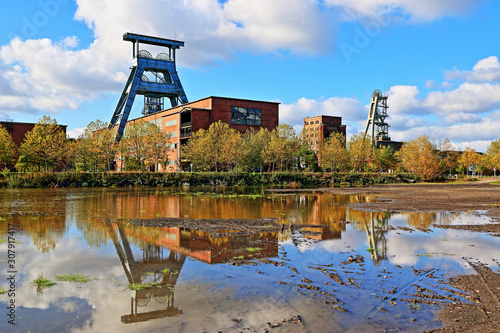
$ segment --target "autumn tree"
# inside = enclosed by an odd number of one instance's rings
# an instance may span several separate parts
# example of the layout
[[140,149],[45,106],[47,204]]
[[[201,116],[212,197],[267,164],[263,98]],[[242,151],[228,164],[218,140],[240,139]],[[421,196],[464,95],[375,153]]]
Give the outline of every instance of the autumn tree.
[[458,167],[458,160],[459,154],[456,150],[456,147],[452,144],[448,138],[446,138],[439,142],[438,146],[440,167],[439,166],[440,173],[445,173],[449,172],[451,174],[454,169]]
[[297,164],[298,162],[295,156],[301,146],[299,138],[292,126],[285,124],[279,124],[271,133],[269,140],[267,144],[262,152],[262,156],[265,163],[272,163],[273,167],[279,164],[280,170],[287,169],[294,163],[294,159]]
[[491,168],[495,168],[500,171],[500,139],[498,139],[494,141],[488,146],[486,151],[486,155],[488,159],[489,165]]
[[56,120],[44,115],[35,125],[31,131],[27,132],[24,140],[20,148],[20,157],[18,162],[15,167],[22,170],[36,170],[41,171],[42,167],[47,171],[53,169],[64,159],[67,142],[66,137],[61,127],[58,125]]
[[460,156],[458,160],[459,166],[461,166],[461,169],[465,171],[468,175],[469,167],[476,166],[476,168],[481,161],[481,157],[474,149],[469,146],[467,146]]
[[210,125],[208,130],[200,129],[192,135],[188,143],[182,150],[183,158],[189,160],[197,170],[209,170],[213,168],[216,172],[222,169],[227,169],[238,164],[243,156],[241,148],[242,144],[242,135],[234,129],[230,128],[228,124],[219,121]]
[[351,170],[357,171],[361,171],[369,169],[370,164],[372,155],[372,150],[371,139],[367,136],[362,133],[358,135],[351,136],[347,144],[347,148],[349,156],[350,162],[350,166]]
[[17,155],[17,148],[9,132],[5,128],[0,125],[0,168],[6,167],[9,163],[10,164],[14,163]]
[[435,144],[425,134],[415,139],[406,143],[404,143],[402,149],[396,153],[396,156],[400,158],[402,167],[406,170],[426,180],[430,180],[434,178],[439,168],[439,160]]
[[238,166],[241,170],[251,170],[259,168],[261,171],[263,168],[265,163],[264,162],[262,153],[270,137],[270,132],[265,128],[261,127],[258,131],[248,131],[242,135],[241,158],[239,161]]
[[328,169],[332,171],[346,171],[349,169],[350,163],[348,150],[346,148],[346,140],[345,136],[341,133],[334,132],[324,141],[320,147],[320,158],[319,163],[322,169],[324,170]]
[[210,170],[213,164],[212,161],[212,156],[208,153],[211,148],[211,141],[208,134],[208,131],[204,129],[200,129],[192,134],[188,142],[181,151],[183,160],[188,160],[196,171],[205,171]]
[[170,136],[165,134],[157,125],[155,130],[153,128],[148,138],[155,144],[151,145],[149,157],[146,161],[148,165],[153,165],[155,171],[159,171],[159,164],[168,162],[168,155],[171,149]]
[[146,166],[155,165],[155,170],[157,170],[157,166],[159,162],[166,162],[167,156],[170,149],[170,141],[158,126],[150,122],[137,122],[125,128],[124,134],[120,142],[119,150],[121,157],[125,164],[125,169],[137,169],[144,171]]
[[93,171],[109,169],[109,164],[113,159],[117,151],[116,132],[108,127],[107,123],[97,120],[89,123],[82,134],[79,136],[75,145],[75,162],[78,170],[88,170]]

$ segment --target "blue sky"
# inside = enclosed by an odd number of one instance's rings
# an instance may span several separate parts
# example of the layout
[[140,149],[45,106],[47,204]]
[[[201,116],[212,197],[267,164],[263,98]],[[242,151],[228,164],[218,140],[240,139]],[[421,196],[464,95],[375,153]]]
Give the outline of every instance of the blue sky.
[[[364,130],[371,94],[377,88],[389,94],[390,136],[395,140],[407,141],[425,133],[437,141],[448,137],[460,150],[468,146],[483,152],[490,142],[500,138],[500,63],[498,57],[500,41],[500,2],[492,0],[230,0],[223,1],[211,0],[23,0],[22,4],[5,2],[0,17],[0,118],[33,123],[43,115],[49,115],[68,126],[69,133],[75,137],[93,119],[109,121],[129,72],[131,61],[131,44],[122,40],[122,34],[127,31],[184,40],[186,46],[177,52],[178,72],[190,101],[213,95],[280,102],[280,120],[300,130],[303,117],[322,114],[342,116],[350,136]],[[139,116],[142,100],[139,95],[130,118]]]

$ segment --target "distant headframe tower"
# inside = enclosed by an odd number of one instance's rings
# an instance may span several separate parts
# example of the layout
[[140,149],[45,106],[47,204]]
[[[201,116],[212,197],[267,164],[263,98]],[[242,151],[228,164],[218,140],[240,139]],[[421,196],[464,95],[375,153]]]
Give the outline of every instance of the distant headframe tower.
[[371,126],[371,134],[370,132],[373,147],[391,146],[397,152],[402,146],[402,142],[392,141],[388,134],[389,130],[389,124],[385,121],[388,116],[388,96],[384,95],[378,89],[373,92],[370,105],[369,113],[364,134],[365,138]]
[[[189,103],[181,83],[176,70],[175,55],[175,50],[185,45],[184,42],[180,41],[160,38],[130,33],[124,33],[123,40],[133,42],[133,63],[130,74],[109,124],[109,128],[112,128],[118,124],[117,140],[121,140],[136,94],[144,95],[144,108],[142,114],[147,115],[164,110],[164,97],[169,98],[172,107],[182,104]],[[169,48],[167,53],[159,53],[154,59],[149,51],[140,49],[140,43]]]
[[365,130],[364,135],[365,137],[367,134],[371,125],[371,136],[372,144],[375,145],[376,138],[379,138],[383,140],[390,140],[388,135],[388,131],[389,125],[385,121],[388,116],[387,111],[388,107],[387,102],[388,97],[383,95],[380,90],[375,90],[372,95],[370,106],[369,113]]

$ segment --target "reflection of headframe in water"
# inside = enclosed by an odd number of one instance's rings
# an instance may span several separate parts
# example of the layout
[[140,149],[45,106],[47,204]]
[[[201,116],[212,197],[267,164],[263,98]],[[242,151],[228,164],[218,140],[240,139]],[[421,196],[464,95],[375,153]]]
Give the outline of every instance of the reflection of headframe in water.
[[382,259],[383,260],[387,258],[387,240],[385,236],[388,231],[388,216],[379,214],[375,214],[372,212],[370,212],[370,218],[368,222],[365,226],[365,230],[367,235],[368,241],[371,251],[371,257],[375,264],[378,265]]
[[[146,245],[143,251],[143,258],[142,262],[136,261],[134,257],[128,240],[121,225],[107,223],[107,228],[125,273],[130,284],[142,284],[148,277],[153,276],[153,281],[157,284],[152,288],[144,289],[131,292],[131,314],[122,316],[121,321],[125,324],[181,315],[184,312],[174,306],[175,286],[186,257],[178,253],[169,250],[168,258],[163,255],[164,248],[154,245]],[[150,302],[153,297],[158,304],[166,304],[166,309],[146,312],[138,313],[139,307],[145,308]]]

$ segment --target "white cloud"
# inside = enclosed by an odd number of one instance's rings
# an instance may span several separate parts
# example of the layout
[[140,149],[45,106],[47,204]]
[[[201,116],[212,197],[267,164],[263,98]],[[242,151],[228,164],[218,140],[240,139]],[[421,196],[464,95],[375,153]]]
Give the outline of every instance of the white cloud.
[[389,109],[391,114],[413,114],[422,112],[421,107],[421,103],[416,96],[420,93],[416,86],[411,86],[399,85],[391,87],[387,95],[389,97],[388,101]]
[[88,48],[78,48],[78,37],[66,36],[57,42],[48,39],[30,40],[12,39],[10,43],[1,47],[0,54],[0,108],[10,112],[35,112],[40,109],[46,112],[55,112],[61,109],[78,109],[84,101],[93,101],[104,93],[119,93],[127,77],[131,59],[131,44],[122,40],[122,33],[129,31],[150,35],[173,38],[175,29],[177,39],[186,40],[186,47],[178,51],[178,65],[196,67],[201,65],[214,64],[218,61],[231,59],[237,51],[264,52],[274,52],[284,50],[305,54],[315,54],[332,50],[336,34],[335,28],[316,0],[256,0],[251,2],[239,0],[229,0],[222,4],[215,0],[144,0],[140,2],[132,0],[77,0],[76,19],[85,22],[94,33],[94,40]]
[[491,56],[484,59],[479,60],[473,67],[472,71],[461,71],[456,69],[452,71],[445,72],[445,77],[449,80],[464,79],[469,82],[475,83],[488,82],[500,82],[500,62],[497,56]]
[[432,80],[427,80],[425,83],[425,87],[430,89],[431,88],[435,88],[436,85],[434,81]]
[[308,99],[303,97],[292,104],[280,104],[280,122],[290,124],[300,131],[303,124],[303,118],[307,117],[323,115],[343,117],[343,124],[347,125],[349,131],[355,131],[351,133],[358,133],[360,129],[356,122],[366,119],[368,113],[367,108],[363,106],[361,102],[353,98],[339,97],[332,97],[322,101],[318,101],[313,99]]
[[67,131],[67,135],[71,138],[77,139],[80,135],[84,132],[85,128],[74,128],[74,129]]
[[423,102],[423,106],[431,112],[444,116],[454,113],[460,112],[475,113],[480,113],[489,111],[499,106],[500,106],[500,85],[496,85],[487,83],[482,83],[478,84],[472,83],[464,83],[454,90],[443,92],[437,91],[429,93]]
[[324,0],[327,4],[338,7],[342,9],[346,18],[355,19],[362,17],[371,16],[382,13],[387,13],[398,16],[402,15],[407,16],[413,21],[429,21],[441,18],[441,17],[450,16],[462,15],[478,4],[477,0],[358,0],[354,1],[350,0]]

